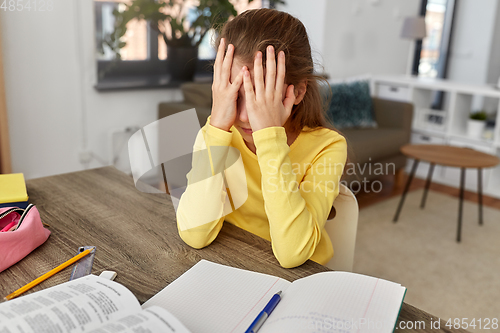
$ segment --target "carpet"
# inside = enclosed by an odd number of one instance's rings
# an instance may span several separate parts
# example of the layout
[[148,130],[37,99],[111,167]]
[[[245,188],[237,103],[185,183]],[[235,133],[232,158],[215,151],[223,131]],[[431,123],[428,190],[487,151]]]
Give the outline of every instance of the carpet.
[[[423,190],[416,190],[408,194],[397,224],[392,222],[400,197],[396,197],[360,210],[354,262],[354,272],[378,277],[399,283],[407,288],[405,302],[441,318],[445,320],[457,318],[466,318],[469,323],[475,318],[477,325],[480,318],[484,324],[486,318],[500,320],[500,210],[483,206],[483,226],[478,225],[478,205],[464,200],[461,244],[456,242],[458,210],[458,198],[435,192],[429,191],[425,210],[419,208]],[[500,328],[495,329],[481,330],[476,326],[466,328],[472,332],[500,332]]]

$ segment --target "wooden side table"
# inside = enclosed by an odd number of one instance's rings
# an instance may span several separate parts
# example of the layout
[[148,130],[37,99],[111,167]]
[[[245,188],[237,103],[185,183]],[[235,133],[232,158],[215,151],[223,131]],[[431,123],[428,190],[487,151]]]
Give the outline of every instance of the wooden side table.
[[462,215],[465,178],[465,168],[478,168],[478,174],[479,225],[483,225],[482,202],[482,169],[495,166],[500,163],[500,158],[468,148],[455,147],[444,145],[418,145],[408,144],[400,148],[404,155],[414,159],[410,175],[407,181],[393,221],[395,223],[398,219],[401,210],[407,193],[414,176],[420,160],[429,162],[430,166],[421,203],[421,208],[424,208],[428,190],[430,185],[435,164],[450,167],[459,167],[461,170],[460,185],[460,194],[457,236],[457,242],[461,242]]

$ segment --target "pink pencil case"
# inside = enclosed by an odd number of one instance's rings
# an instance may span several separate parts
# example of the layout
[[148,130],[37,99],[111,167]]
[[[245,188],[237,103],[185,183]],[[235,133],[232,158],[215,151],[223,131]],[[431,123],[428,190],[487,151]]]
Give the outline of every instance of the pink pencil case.
[[37,208],[31,204],[25,209],[14,207],[0,208],[0,272],[6,269],[21,260],[36,248],[45,242],[50,235],[50,231],[44,227]]

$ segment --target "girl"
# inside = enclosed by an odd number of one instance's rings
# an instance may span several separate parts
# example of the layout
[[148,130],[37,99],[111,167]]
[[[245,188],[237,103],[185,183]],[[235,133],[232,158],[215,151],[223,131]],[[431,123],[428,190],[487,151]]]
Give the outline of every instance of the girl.
[[[245,11],[227,23],[220,32],[216,44],[218,50],[214,66],[213,99],[211,115],[199,134],[195,144],[195,152],[207,151],[205,164],[201,155],[193,155],[193,165],[188,178],[188,188],[181,198],[177,211],[178,228],[181,238],[192,247],[201,248],[210,244],[218,235],[224,220],[271,241],[273,253],[281,265],[288,268],[299,266],[309,259],[324,265],[333,257],[333,248],[324,226],[335,198],[339,192],[338,185],[347,157],[345,138],[329,127],[323,113],[323,104],[318,85],[318,77],[313,74],[313,61],[306,29],[298,19],[286,13],[270,9],[258,9]],[[227,161],[231,147],[238,149],[244,168],[244,176],[247,185],[243,192],[249,196],[239,208],[234,205],[238,198],[232,190],[235,180],[229,176]],[[201,175],[208,170],[211,175],[221,175],[207,179]],[[193,179],[206,179],[202,183]]]

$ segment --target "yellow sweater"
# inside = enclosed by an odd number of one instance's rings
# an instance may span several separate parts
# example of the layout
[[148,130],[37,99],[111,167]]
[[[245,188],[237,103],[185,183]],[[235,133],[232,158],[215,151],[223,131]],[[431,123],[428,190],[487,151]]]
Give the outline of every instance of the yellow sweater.
[[[339,193],[338,186],[347,157],[346,142],[343,136],[334,131],[323,128],[311,132],[302,131],[292,145],[288,147],[286,134],[283,127],[266,128],[253,133],[256,154],[249,150],[239,132],[233,127],[227,132],[212,126],[207,122],[196,140],[194,151],[208,151],[209,163],[203,164],[201,156],[193,157],[193,167],[188,176],[188,188],[181,197],[177,211],[178,230],[181,238],[189,245],[195,248],[201,248],[210,244],[216,237],[222,226],[224,220],[272,242],[272,250],[281,265],[288,268],[299,266],[309,259],[325,265],[333,256],[333,248],[324,226],[334,200]],[[220,171],[224,168],[224,160],[227,154],[228,147],[235,147],[241,154],[248,193],[248,197],[240,207],[233,211],[229,204],[225,189],[228,184],[230,194],[234,196],[233,185],[234,181],[222,178]],[[198,181],[204,176],[194,176],[194,171],[209,168],[212,175],[219,173],[219,177],[212,177],[202,182]],[[227,147],[223,157],[212,147],[218,147],[219,151]],[[204,221],[208,216],[214,216],[212,221]],[[206,170],[198,173],[206,174]]]

